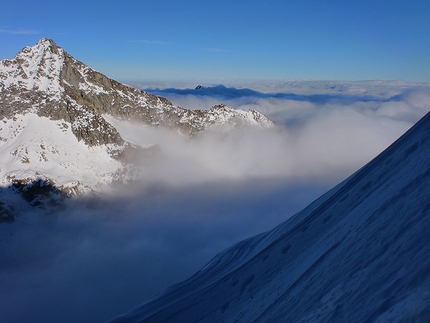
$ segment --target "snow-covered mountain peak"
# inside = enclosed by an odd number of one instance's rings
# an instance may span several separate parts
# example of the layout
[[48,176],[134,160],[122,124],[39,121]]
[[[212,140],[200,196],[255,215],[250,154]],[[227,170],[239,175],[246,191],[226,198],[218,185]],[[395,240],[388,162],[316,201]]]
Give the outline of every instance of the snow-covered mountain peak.
[[245,110],[235,110],[223,104],[213,106],[209,111],[208,116],[208,122],[215,122],[228,125],[232,123],[236,126],[251,125],[259,125],[265,127],[271,127],[273,124],[273,122],[265,116],[257,111],[253,110],[243,111]]
[[33,74],[39,67],[44,59],[51,59],[56,56],[63,57],[63,50],[57,46],[55,42],[49,39],[44,38],[39,40],[37,44],[31,47],[27,45],[22,51],[17,54],[15,59],[24,67],[25,71],[29,74]]
[[85,191],[96,191],[106,184],[113,182],[122,182],[132,179],[134,173],[129,156],[143,156],[148,149],[148,145],[140,146],[125,141],[111,120],[132,121],[142,126],[162,127],[190,137],[202,131],[220,126],[227,128],[242,126],[267,127],[273,126],[273,122],[257,112],[237,110],[221,105],[210,110],[191,110],[175,106],[166,99],[134,88],[111,79],[75,59],[52,40],[44,38],[32,47],[26,47],[13,58],[0,61],[0,140],[0,153],[2,162],[0,166],[0,182],[2,186],[15,185],[24,189],[33,183],[40,183],[39,178],[68,194]]
[[60,80],[60,74],[64,60],[64,55],[63,50],[56,45],[54,41],[47,39],[42,39],[34,47],[26,47],[16,55],[15,59],[11,60],[5,60],[0,66],[0,90],[8,89],[10,87],[14,87],[18,90],[29,90],[46,91],[49,93],[53,93],[61,91]]
[[[52,40],[44,38],[32,47],[26,47],[12,59],[0,60],[0,88],[2,104],[9,106],[10,116],[15,112],[31,111],[53,119],[62,119],[73,122],[78,113],[83,120],[95,119],[92,114],[96,115],[107,114],[122,119],[137,121],[147,125],[175,128],[184,133],[194,134],[214,125],[254,125],[267,127],[274,124],[270,120],[254,111],[247,111],[235,110],[221,105],[210,110],[188,110],[180,107],[176,107],[166,99],[147,93],[117,82],[94,70],[73,58]],[[72,127],[79,140],[82,139],[91,144],[102,144],[112,142],[103,140],[86,140],[81,132]]]

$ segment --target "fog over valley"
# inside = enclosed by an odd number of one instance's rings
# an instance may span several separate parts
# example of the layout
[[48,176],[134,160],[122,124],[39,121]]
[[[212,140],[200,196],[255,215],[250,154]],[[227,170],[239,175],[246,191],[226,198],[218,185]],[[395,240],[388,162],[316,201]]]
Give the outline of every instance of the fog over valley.
[[375,82],[335,82],[260,83],[245,88],[208,86],[201,90],[167,87],[150,91],[166,97],[176,105],[196,109],[208,109],[215,104],[223,103],[236,109],[256,109],[275,121],[275,126],[268,128],[213,129],[190,138],[171,131],[107,118],[118,130],[124,140],[140,146],[157,146],[158,154],[134,160],[140,180],[116,186],[109,192],[67,199],[61,210],[45,207],[33,207],[20,202],[20,197],[2,189],[2,198],[15,201],[20,213],[13,223],[0,223],[0,322],[31,322],[36,316],[46,322],[104,322],[144,302],[172,284],[185,279],[203,266],[220,251],[244,239],[272,228],[290,217],[376,156],[430,110],[430,89],[426,84]]

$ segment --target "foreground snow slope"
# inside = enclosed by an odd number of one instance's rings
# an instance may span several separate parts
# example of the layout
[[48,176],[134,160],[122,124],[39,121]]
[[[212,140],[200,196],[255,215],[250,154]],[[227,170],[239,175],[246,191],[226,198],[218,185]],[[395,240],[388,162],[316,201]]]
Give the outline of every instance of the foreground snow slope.
[[386,150],[360,170],[299,213],[272,230],[244,241],[219,254],[207,265],[187,280],[171,287],[156,298],[111,322],[331,322],[430,322],[430,185],[430,113],[424,118]]

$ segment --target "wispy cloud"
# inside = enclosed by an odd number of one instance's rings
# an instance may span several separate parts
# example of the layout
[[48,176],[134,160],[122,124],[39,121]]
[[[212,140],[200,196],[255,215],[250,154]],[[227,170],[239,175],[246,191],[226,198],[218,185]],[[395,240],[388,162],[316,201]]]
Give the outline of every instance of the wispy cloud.
[[5,34],[23,35],[29,35],[38,34],[41,32],[36,30],[22,29],[0,29],[0,33]]

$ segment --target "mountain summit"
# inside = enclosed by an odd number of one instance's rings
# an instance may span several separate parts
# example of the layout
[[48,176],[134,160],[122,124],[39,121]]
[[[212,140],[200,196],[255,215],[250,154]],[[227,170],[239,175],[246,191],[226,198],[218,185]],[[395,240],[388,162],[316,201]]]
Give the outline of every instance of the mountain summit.
[[121,142],[117,134],[100,116],[105,113],[121,119],[137,121],[147,125],[172,127],[187,133],[194,134],[211,126],[220,124],[235,125],[246,125],[259,124],[265,126],[269,126],[273,123],[261,114],[252,110],[247,112],[224,107],[221,115],[217,107],[208,111],[204,110],[189,110],[174,106],[167,99],[150,94],[112,80],[76,60],[50,39],[42,39],[33,47],[26,47],[12,60],[4,60],[0,62],[0,73],[1,117],[8,117],[21,112],[36,111],[38,115],[48,117],[53,120],[62,119],[71,123],[73,132],[78,138],[83,140],[90,145]]
[[115,320],[110,323],[179,322],[265,322],[430,322],[430,205],[429,201],[430,163],[430,114],[426,114],[415,126],[377,157],[346,180],[285,222],[270,231],[245,240],[219,254],[203,268],[187,280],[172,286],[157,297]]
[[117,82],[92,69],[75,59],[50,39],[42,39],[34,46],[25,48],[12,59],[0,60],[0,118],[2,122],[0,129],[0,182],[2,186],[15,185],[22,193],[33,187],[35,182],[42,187],[50,186],[69,196],[85,191],[97,191],[102,185],[125,180],[131,176],[129,163],[132,156],[150,154],[154,153],[154,147],[141,147],[125,141],[113,123],[117,121],[132,121],[143,126],[162,127],[174,130],[185,136],[194,136],[200,132],[220,126],[227,127],[255,126],[260,127],[271,127],[274,123],[257,111],[234,110],[224,105],[218,105],[209,110],[190,110],[175,106],[168,100]]

